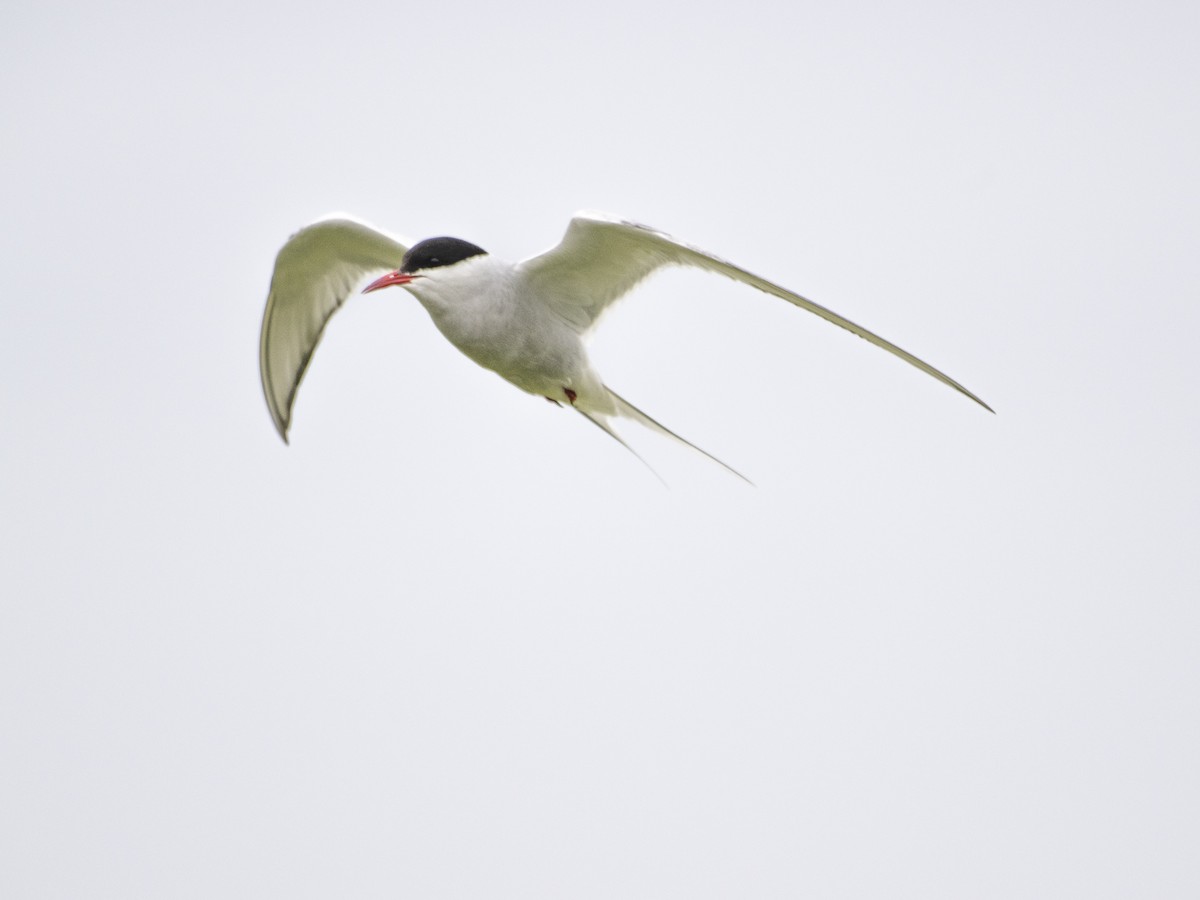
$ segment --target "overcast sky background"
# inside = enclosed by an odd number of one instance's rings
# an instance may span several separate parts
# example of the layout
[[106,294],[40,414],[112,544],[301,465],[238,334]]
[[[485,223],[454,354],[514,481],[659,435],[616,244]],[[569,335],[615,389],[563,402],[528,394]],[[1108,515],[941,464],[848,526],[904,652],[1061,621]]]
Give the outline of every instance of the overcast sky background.
[[[0,268],[5,298],[0,343],[0,891],[5,898],[632,897],[1194,897],[1200,895],[1200,562],[1198,298],[1200,279],[1200,13],[1194,3],[613,3],[7,3],[0,15]],[[897,359],[777,300],[715,277],[676,271],[656,276],[605,320],[594,357],[616,391],[756,481],[751,489],[705,459],[628,425],[626,432],[671,488],[580,417],[522,393],[458,355],[402,290],[355,299],[332,321],[297,400],[290,448],[275,435],[257,380],[258,329],[276,250],[299,225],[340,209],[413,239],[451,233],[514,260],[548,248],[579,208],[604,209],[666,230],[832,307],[941,368],[995,406],[995,417]]]

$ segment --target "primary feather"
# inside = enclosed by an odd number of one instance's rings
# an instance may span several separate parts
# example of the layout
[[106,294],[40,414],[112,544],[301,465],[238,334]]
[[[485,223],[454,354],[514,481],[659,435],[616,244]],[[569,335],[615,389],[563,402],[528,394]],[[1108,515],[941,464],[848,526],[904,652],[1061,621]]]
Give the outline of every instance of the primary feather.
[[314,223],[293,234],[278,253],[261,328],[260,343],[260,374],[267,403],[277,430],[286,443],[296,393],[327,322],[366,276],[397,268],[407,249],[397,240],[361,222],[338,217]]

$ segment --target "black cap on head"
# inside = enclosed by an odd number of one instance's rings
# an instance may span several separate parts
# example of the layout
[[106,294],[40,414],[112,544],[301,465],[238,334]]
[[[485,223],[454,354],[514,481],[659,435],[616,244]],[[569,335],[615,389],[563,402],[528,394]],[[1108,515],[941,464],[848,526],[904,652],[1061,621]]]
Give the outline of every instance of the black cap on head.
[[437,237],[421,241],[408,250],[403,258],[399,271],[409,273],[419,270],[451,265],[471,257],[487,254],[482,248],[463,240],[450,237]]

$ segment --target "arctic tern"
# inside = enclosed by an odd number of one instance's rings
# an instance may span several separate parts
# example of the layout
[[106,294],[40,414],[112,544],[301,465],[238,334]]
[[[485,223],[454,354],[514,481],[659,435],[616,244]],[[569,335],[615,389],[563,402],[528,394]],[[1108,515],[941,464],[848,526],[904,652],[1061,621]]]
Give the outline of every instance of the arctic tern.
[[361,290],[365,293],[401,285],[423,305],[442,334],[467,357],[527,392],[574,409],[625,445],[609,421],[623,416],[686,444],[728,467],[655,421],[608,388],[589,362],[584,340],[604,312],[655,270],[667,266],[692,266],[725,276],[792,303],[892,353],[990,410],[987,404],[956,381],[906,351],[832,311],[722,259],[657,230],[602,213],[584,211],[573,218],[558,246],[513,265],[494,257],[476,245],[454,237],[434,237],[411,246],[357,220],[339,217],[320,220],[296,232],[278,252],[261,329],[260,366],[264,393],[277,430],[286,444],[297,390],[328,320],[367,276],[378,276]]

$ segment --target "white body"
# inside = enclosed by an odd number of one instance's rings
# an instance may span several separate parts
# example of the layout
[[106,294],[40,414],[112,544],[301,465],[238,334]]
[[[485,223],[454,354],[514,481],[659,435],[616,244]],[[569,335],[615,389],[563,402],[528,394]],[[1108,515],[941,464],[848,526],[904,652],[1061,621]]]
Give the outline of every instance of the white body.
[[617,408],[589,363],[580,327],[557,313],[556,308],[522,277],[517,267],[489,255],[482,255],[434,271],[404,286],[425,307],[439,331],[458,349],[479,365],[495,372],[522,390],[565,403],[572,402],[564,389],[575,391],[576,397],[572,404],[584,411],[615,415]]
[[[589,363],[583,339],[607,308],[657,268],[672,265],[693,266],[730,277],[807,310],[892,353],[990,410],[978,397],[927,363],[832,311],[715,256],[655,230],[599,213],[582,213],[573,218],[560,245],[514,265],[482,253],[448,264],[394,273],[399,283],[422,303],[443,335],[469,358],[524,390],[573,407],[620,441],[607,420],[621,415],[682,440],[607,388]],[[367,277],[399,269],[407,251],[406,244],[360,222],[337,217],[312,224],[291,237],[278,254],[262,327],[260,362],[264,392],[277,429],[286,442],[296,392],[328,319]]]

